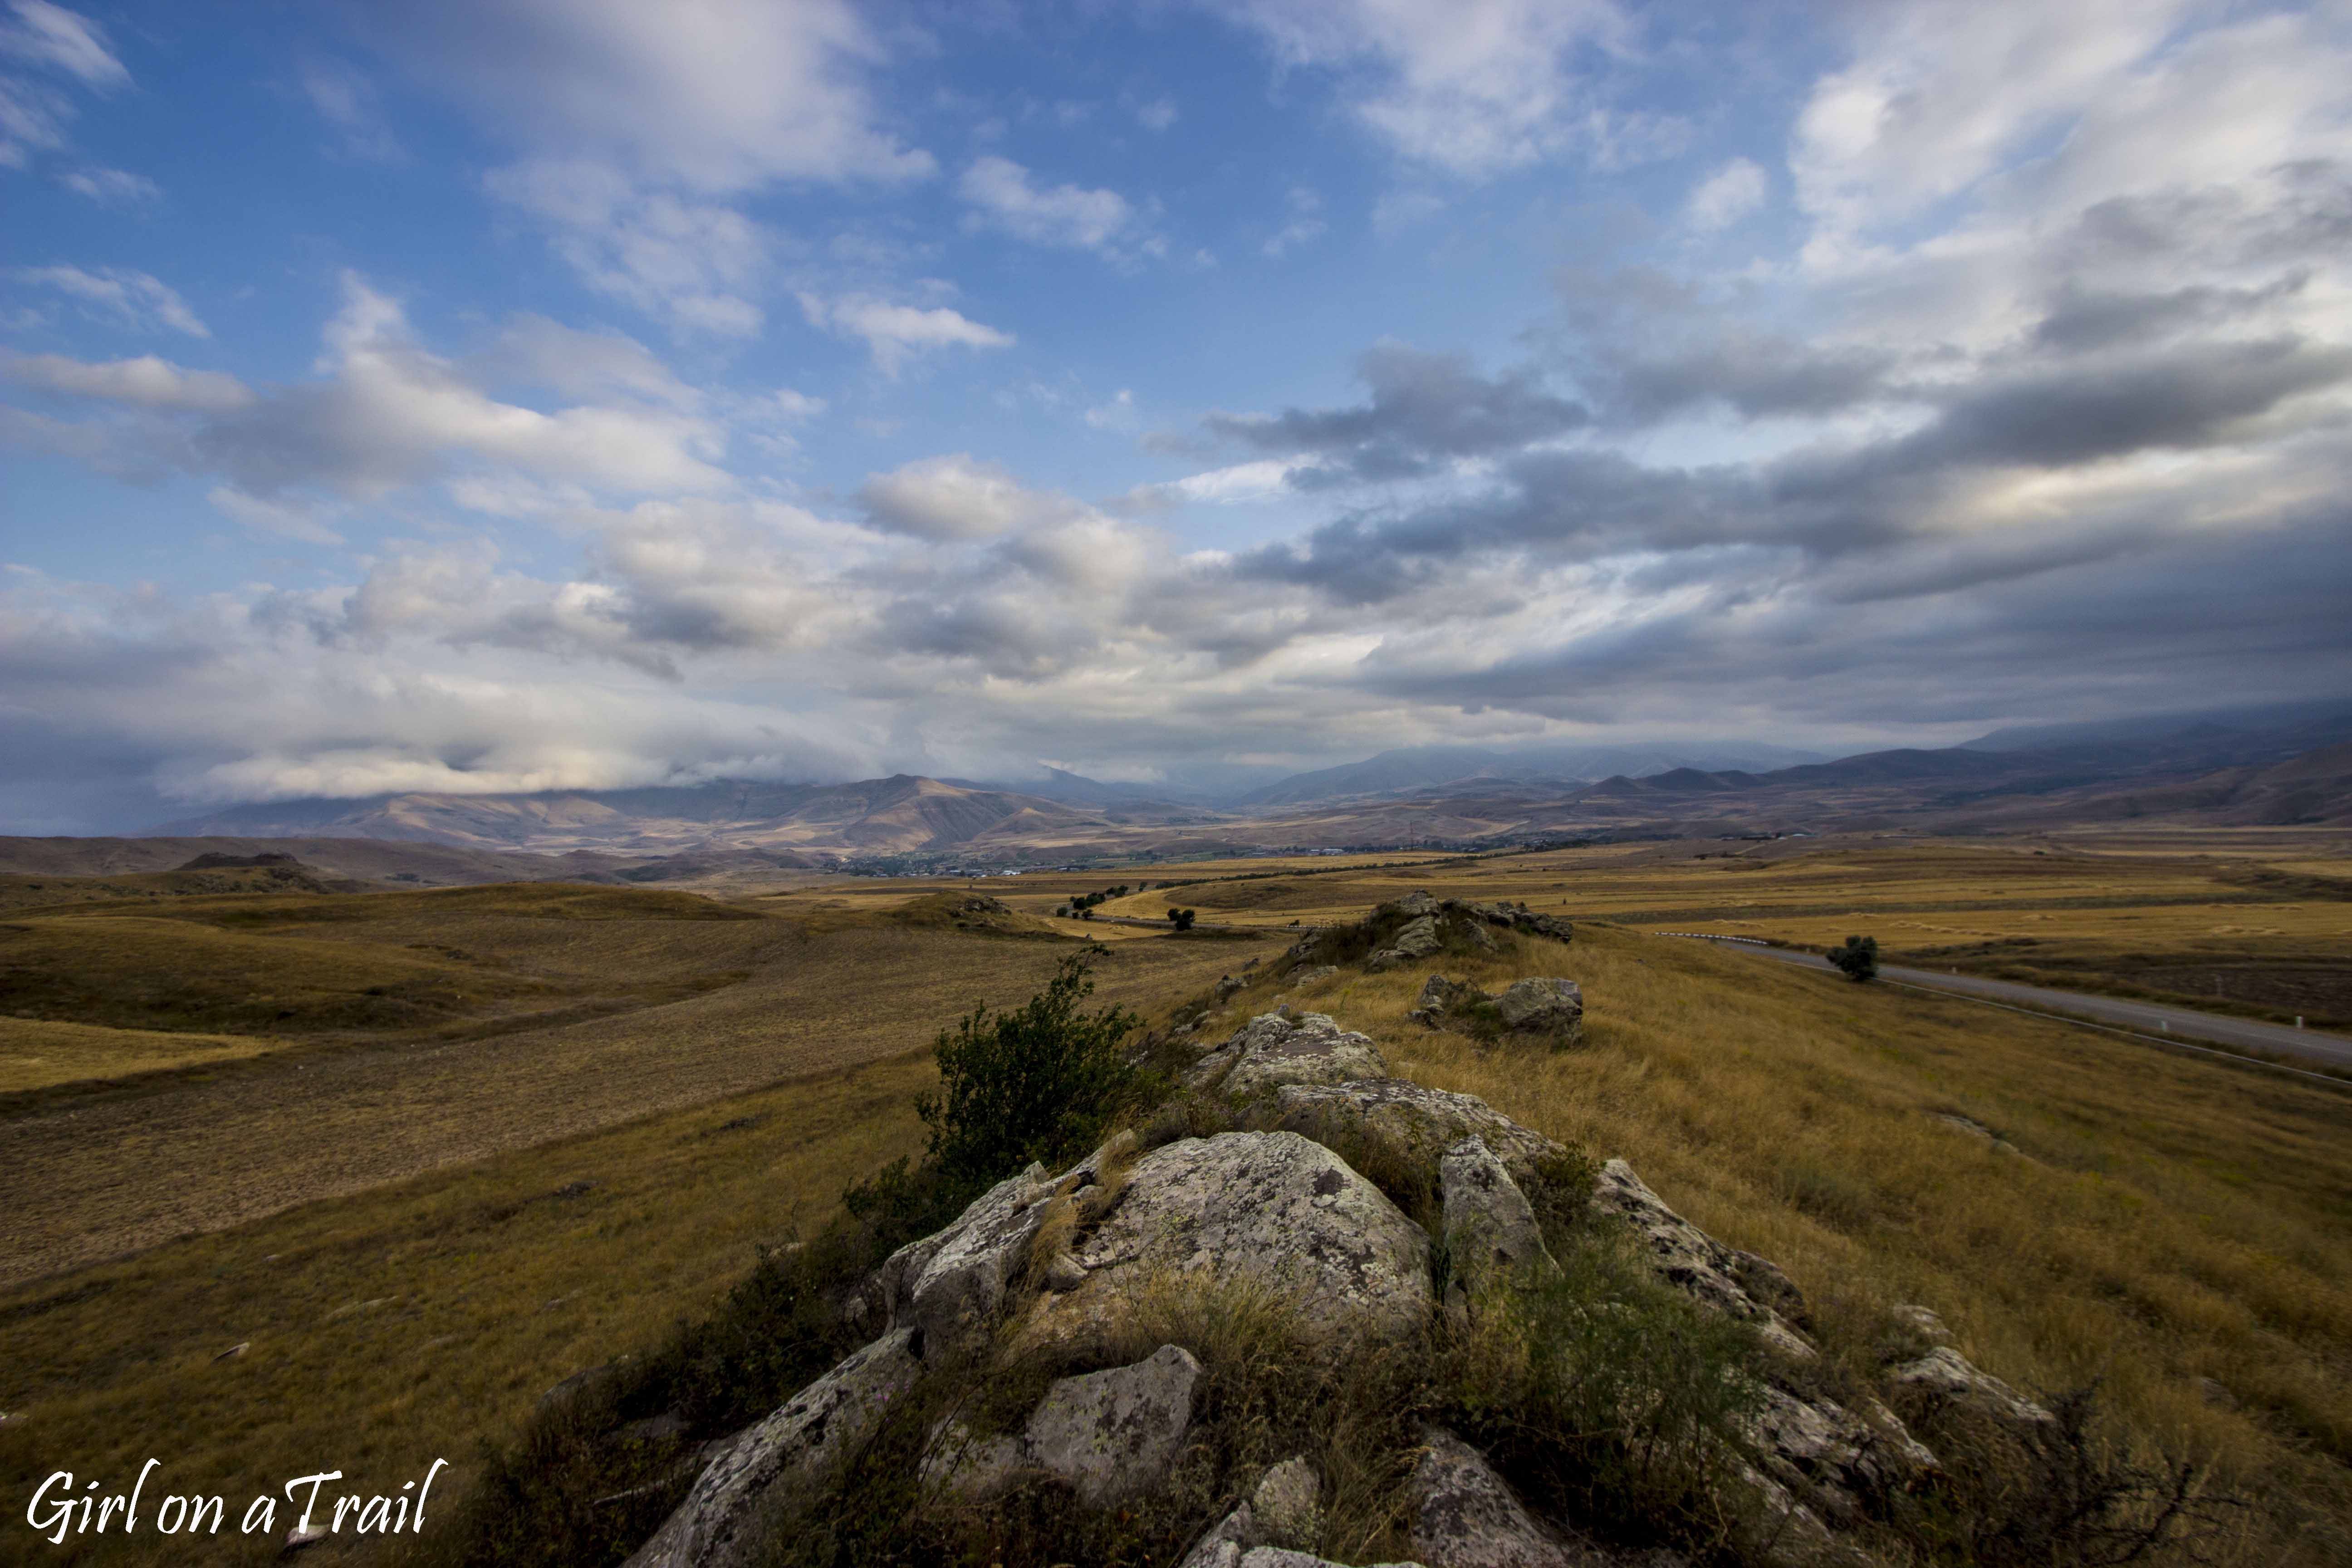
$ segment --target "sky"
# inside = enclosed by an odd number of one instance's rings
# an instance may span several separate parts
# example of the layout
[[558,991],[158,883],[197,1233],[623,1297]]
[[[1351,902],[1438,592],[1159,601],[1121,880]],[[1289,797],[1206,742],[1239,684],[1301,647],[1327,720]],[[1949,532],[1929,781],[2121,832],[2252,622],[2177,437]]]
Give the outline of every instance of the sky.
[[2352,4],[1619,4],[1605,0],[664,0],[0,5],[0,832],[114,831],[234,802],[919,773],[1175,781],[1324,765],[1400,745],[1751,741],[1832,752],[1956,742],[2000,726],[2352,694]]

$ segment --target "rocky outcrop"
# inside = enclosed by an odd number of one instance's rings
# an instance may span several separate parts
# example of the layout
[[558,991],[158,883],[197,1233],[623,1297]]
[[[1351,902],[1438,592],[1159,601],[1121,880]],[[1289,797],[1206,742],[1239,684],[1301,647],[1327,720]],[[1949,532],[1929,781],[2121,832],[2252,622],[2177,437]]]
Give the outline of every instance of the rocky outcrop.
[[1276,1092],[1273,1110],[1276,1125],[1336,1147],[1375,1150],[1392,1165],[1423,1165],[1433,1172],[1444,1152],[1468,1136],[1481,1139],[1522,1185],[1540,1179],[1544,1166],[1569,1154],[1564,1146],[1501,1115],[1478,1098],[1429,1088],[1404,1079],[1381,1079],[1331,1085],[1289,1085]]
[[1387,1077],[1387,1064],[1369,1037],[1340,1029],[1329,1016],[1309,1013],[1292,1017],[1269,1013],[1252,1019],[1225,1045],[1206,1056],[1187,1079],[1200,1089],[1218,1088],[1230,1101],[1253,1099],[1290,1084],[1329,1084]]
[[1380,973],[1390,969],[1410,965],[1441,951],[1443,944],[1436,916],[1424,914],[1412,920],[1394,933],[1385,946],[1374,952],[1363,965],[1368,973]]
[[992,1320],[1004,1304],[1010,1281],[1024,1261],[1055,1188],[1042,1166],[1034,1164],[1022,1173],[996,1185],[969,1207],[952,1226],[895,1252],[865,1285],[851,1310],[861,1319],[878,1318],[889,1326],[919,1328],[940,1344],[961,1342]]
[[1594,1560],[1573,1556],[1555,1533],[1541,1527],[1481,1454],[1450,1432],[1433,1427],[1423,1431],[1424,1447],[1407,1483],[1408,1501],[1414,1520],[1411,1540],[1416,1557],[1430,1568],[1584,1568]]
[[[1801,1298],[1785,1276],[1765,1260],[1718,1243],[1667,1206],[1622,1160],[1611,1160],[1603,1165],[1590,1204],[1594,1212],[1626,1224],[1647,1250],[1659,1276],[1705,1306],[1756,1326],[1769,1345],[1792,1358],[1810,1361],[1817,1352],[1782,1313],[1782,1306],[1801,1312]],[[1748,1289],[1748,1280],[1761,1280],[1779,1303],[1769,1306]]]
[[1448,1149],[1438,1163],[1444,1231],[1453,1274],[1475,1295],[1558,1268],[1547,1247],[1534,1209],[1503,1163],[1479,1137],[1465,1137]]
[[1429,976],[1407,1016],[1433,1029],[1461,1026],[1483,1037],[1509,1036],[1543,1040],[1560,1049],[1582,1043],[1583,1004],[1580,989],[1575,982],[1555,977],[1527,977],[1515,981],[1500,994],[1488,994],[1468,983],[1433,973]]
[[1202,1370],[1195,1356],[1182,1347],[1165,1345],[1140,1363],[1055,1381],[1017,1434],[978,1437],[959,1423],[949,1423],[933,1435],[923,1466],[926,1479],[968,1498],[987,1493],[1026,1471],[1051,1475],[1069,1485],[1083,1502],[1098,1507],[1160,1485],[1172,1467],[1192,1422],[1194,1395]]
[[898,1329],[850,1356],[776,1411],[732,1441],[700,1474],[687,1498],[656,1532],[628,1562],[627,1568],[714,1568],[758,1561],[763,1523],[876,1427],[893,1398],[910,1386],[922,1369],[920,1335],[913,1329]]
[[1376,1187],[1329,1150],[1291,1131],[1227,1133],[1169,1144],[1137,1160],[1116,1206],[1071,1252],[1086,1277],[1074,1289],[1040,1299],[1027,1324],[1033,1336],[1048,1341],[1083,1341],[1109,1323],[1153,1283],[1266,1290],[1295,1304],[1303,1331],[1318,1339],[1399,1335],[1424,1321],[1433,1304],[1427,1236]]
[[1898,1393],[1915,1397],[1924,1403],[1957,1405],[2020,1426],[2043,1426],[2054,1420],[2051,1411],[1977,1367],[1949,1345],[1939,1345],[1922,1356],[1894,1368],[1889,1378]]

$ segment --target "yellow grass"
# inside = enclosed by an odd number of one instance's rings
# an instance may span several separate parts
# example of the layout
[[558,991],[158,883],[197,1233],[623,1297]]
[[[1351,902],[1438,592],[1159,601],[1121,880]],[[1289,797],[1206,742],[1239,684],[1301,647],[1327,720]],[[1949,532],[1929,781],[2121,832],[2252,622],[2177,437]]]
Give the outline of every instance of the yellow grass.
[[[935,1078],[925,1052],[835,1075],[803,1079],[289,1212],[235,1230],[155,1247],[137,1258],[0,1294],[8,1355],[0,1363],[0,1410],[22,1416],[0,1426],[1,1558],[17,1561],[266,1562],[278,1543],[237,1539],[236,1515],[254,1495],[321,1468],[346,1471],[345,1488],[390,1492],[446,1457],[436,1500],[454,1503],[487,1440],[509,1439],[550,1385],[656,1341],[678,1317],[702,1314],[748,1268],[757,1248],[823,1224],[846,1179],[919,1147],[909,1099]],[[56,1552],[26,1533],[22,1509],[40,1479],[58,1468],[125,1489],[149,1457],[165,1462],[148,1490],[220,1492],[229,1499],[230,1524],[198,1553],[184,1543],[110,1536],[104,1553]]]
[[26,1091],[76,1081],[128,1077],[167,1069],[204,1065],[251,1057],[268,1048],[268,1042],[255,1037],[122,1029],[46,1020],[0,1017],[0,1094]]
[[[2325,1563],[2352,1544],[2352,1238],[2344,1206],[2352,1187],[2351,1096],[1948,1000],[1864,987],[1685,942],[1594,928],[1566,948],[1543,942],[1465,972],[1492,989],[1526,972],[1575,977],[1588,996],[1589,1046],[1570,1054],[1485,1053],[1459,1036],[1429,1033],[1403,1017],[1423,975],[1344,973],[1287,998],[1370,1033],[1407,1077],[1485,1098],[1509,1115],[1601,1154],[1623,1157],[1672,1204],[1719,1238],[1780,1262],[1811,1300],[1832,1354],[1862,1356],[1885,1307],[1916,1301],[1942,1313],[1972,1359],[2021,1386],[2054,1391],[2096,1378],[2132,1438],[2212,1462],[2225,1486],[2264,1494],[2284,1520],[2242,1545],[2242,1562]],[[1992,1128],[2023,1152],[2011,1156],[1932,1119],[1954,1111]],[[1286,993],[1270,975],[1229,1005],[1236,1020]],[[2199,1377],[2219,1381],[2243,1406],[2223,1411],[2200,1398]]]

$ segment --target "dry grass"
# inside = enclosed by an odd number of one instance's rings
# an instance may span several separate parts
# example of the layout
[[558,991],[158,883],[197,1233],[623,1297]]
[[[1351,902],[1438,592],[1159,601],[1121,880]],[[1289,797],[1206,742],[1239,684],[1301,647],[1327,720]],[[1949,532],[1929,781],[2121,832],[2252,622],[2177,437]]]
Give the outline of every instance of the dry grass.
[[19,1093],[77,1081],[124,1079],[153,1072],[215,1064],[260,1054],[269,1043],[256,1037],[120,1029],[100,1026],[8,1017],[0,1019],[0,1094]]
[[[802,1079],[282,1214],[231,1231],[169,1243],[131,1259],[0,1294],[8,1355],[0,1363],[0,1409],[23,1416],[0,1426],[0,1496],[10,1500],[0,1558],[30,1549],[21,1505],[52,1468],[127,1484],[149,1456],[165,1461],[152,1487],[226,1494],[231,1523],[200,1560],[230,1563],[274,1559],[276,1543],[236,1540],[236,1512],[255,1494],[320,1468],[343,1468],[349,1488],[392,1492],[440,1456],[455,1465],[436,1485],[436,1502],[454,1504],[487,1440],[509,1441],[544,1390],[569,1375],[655,1342],[677,1317],[700,1315],[748,1268],[755,1248],[819,1226],[833,1212],[846,1173],[868,1171],[920,1145],[908,1100],[934,1079],[927,1052],[805,1080]],[[44,1563],[195,1561],[152,1534],[95,1552],[37,1547]]]
[[[1561,973],[1580,981],[1588,999],[1588,1047],[1560,1055],[1483,1050],[1459,1036],[1429,1033],[1404,1018],[1423,973],[1344,974],[1288,997],[1370,1033],[1409,1077],[1482,1097],[1522,1121],[1631,1163],[1666,1199],[1720,1238],[1780,1261],[1812,1300],[1833,1356],[1867,1360],[1894,1303],[1920,1302],[1943,1314],[1969,1355],[2018,1385],[2054,1391],[2096,1378],[2130,1439],[2210,1462],[2223,1485],[2264,1495],[2273,1513],[2238,1562],[2336,1563],[2352,1542],[2352,1151],[2345,1095],[1933,997],[1866,988],[1687,942],[1589,928],[1570,949],[1541,943],[1463,972],[1491,989],[1523,973]],[[1962,1113],[2000,1132],[2024,1155],[2006,1155],[1932,1119],[1940,1110]],[[1270,975],[1230,1004],[1235,1018],[1271,1004],[1283,984]],[[2242,1404],[2226,1411],[2200,1398],[2198,1378],[2215,1379]]]

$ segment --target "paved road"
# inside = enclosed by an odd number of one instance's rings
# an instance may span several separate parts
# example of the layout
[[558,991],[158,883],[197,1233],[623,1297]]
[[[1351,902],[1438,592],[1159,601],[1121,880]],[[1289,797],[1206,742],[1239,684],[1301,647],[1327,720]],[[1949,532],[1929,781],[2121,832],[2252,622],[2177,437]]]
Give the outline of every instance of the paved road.
[[[1988,978],[1882,964],[1881,977],[1927,988],[1982,997],[2016,1005],[2094,1018],[2153,1036],[2216,1042],[2237,1047],[2311,1058],[2339,1067],[2352,1067],[2352,1039],[2333,1034],[2200,1012],[2192,1009],[2053,989]],[[1717,945],[1820,970],[1831,970],[1824,958],[1807,952],[1712,938]]]

